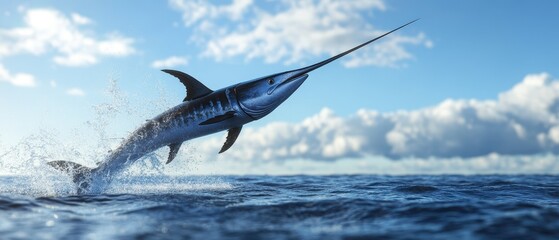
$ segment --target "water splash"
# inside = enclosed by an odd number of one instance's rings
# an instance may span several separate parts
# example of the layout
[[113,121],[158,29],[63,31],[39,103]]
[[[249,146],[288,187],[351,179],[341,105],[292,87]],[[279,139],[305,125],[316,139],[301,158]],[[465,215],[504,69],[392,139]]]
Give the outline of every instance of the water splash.
[[[104,93],[106,101],[92,106],[93,118],[87,121],[78,129],[67,129],[63,130],[43,128],[23,139],[13,146],[9,147],[0,144],[0,175],[24,176],[26,180],[22,182],[15,180],[7,184],[2,184],[0,193],[7,193],[39,196],[66,195],[75,193],[74,186],[69,177],[46,165],[48,161],[60,160],[71,161],[92,167],[103,161],[111,150],[116,148],[127,134],[115,137],[115,132],[122,132],[119,123],[133,121],[137,122],[136,126],[141,124],[143,119],[148,119],[167,109],[172,105],[166,90],[160,82],[149,79],[151,83],[149,89],[156,89],[158,97],[154,99],[147,99],[143,96],[131,96],[120,89],[117,78],[111,77]],[[112,193],[141,193],[157,191],[181,191],[202,188],[229,187],[216,177],[209,179],[207,183],[181,182],[175,182],[168,179],[164,182],[154,182],[155,177],[168,175],[169,170],[174,173],[181,172],[185,174],[196,170],[196,165],[200,163],[200,156],[191,153],[196,152],[192,145],[184,144],[177,157],[187,164],[173,164],[172,169],[168,169],[164,162],[168,153],[168,148],[162,148],[140,159],[131,167],[118,176],[113,185],[108,190]],[[138,176],[150,176],[144,178]]]
[[116,78],[110,78],[108,86],[104,92],[105,96],[109,98],[108,102],[101,103],[93,106],[94,118],[86,122],[87,127],[91,129],[95,135],[97,140],[97,145],[94,149],[105,152],[98,152],[92,153],[96,156],[106,154],[106,152],[116,140],[120,140],[122,138],[116,138],[109,136],[108,129],[111,123],[117,118],[119,114],[125,113],[128,115],[133,115],[133,112],[127,97],[118,87]]

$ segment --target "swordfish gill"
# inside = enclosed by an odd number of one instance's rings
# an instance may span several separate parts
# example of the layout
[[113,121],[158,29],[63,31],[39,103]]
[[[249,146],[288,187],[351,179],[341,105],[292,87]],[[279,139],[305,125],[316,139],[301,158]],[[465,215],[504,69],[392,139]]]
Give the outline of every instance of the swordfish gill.
[[186,96],[182,103],[164,112],[148,121],[136,130],[115,150],[110,153],[101,164],[94,168],[90,168],[73,162],[65,161],[50,161],[49,165],[70,175],[77,188],[77,194],[95,194],[103,192],[117,174],[145,155],[165,146],[169,146],[170,150],[166,164],[170,163],[176,156],[183,142],[192,139],[228,129],[228,135],[219,153],[226,151],[232,146],[239,135],[243,125],[261,118],[269,114],[296,91],[301,84],[307,79],[308,73],[375,41],[404,27],[416,21],[414,20],[355,47],[330,58],[309,66],[258,78],[213,91],[188,74],[174,70],[161,70],[179,79],[186,88]]

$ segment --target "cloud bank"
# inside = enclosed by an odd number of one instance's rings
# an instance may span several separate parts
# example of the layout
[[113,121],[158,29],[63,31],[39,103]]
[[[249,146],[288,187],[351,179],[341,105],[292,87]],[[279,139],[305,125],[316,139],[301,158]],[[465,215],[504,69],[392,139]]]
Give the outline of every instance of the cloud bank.
[[[458,100],[448,99],[433,107],[411,111],[402,111],[383,113],[364,109],[349,117],[340,117],[327,108],[299,123],[271,123],[259,128],[245,127],[233,148],[224,154],[226,158],[236,160],[269,160],[307,159],[327,161],[350,158],[360,158],[374,156],[383,156],[391,159],[414,158],[469,158],[494,154],[507,155],[559,154],[559,80],[553,80],[550,75],[543,73],[527,76],[511,89],[498,95],[497,100]],[[203,156],[215,156],[223,142],[223,138],[212,137],[202,141],[195,149]]]
[[[282,62],[287,64],[300,63],[310,56],[333,55],[340,53],[372,38],[388,31],[390,29],[381,29],[371,24],[366,17],[374,11],[386,11],[386,6],[382,0],[362,0],[354,1],[332,0],[321,0],[317,1],[309,0],[290,0],[276,2],[265,8],[264,3],[248,0],[235,0],[228,4],[213,4],[203,1],[170,0],[171,6],[182,13],[184,25],[195,29],[197,38],[193,39],[206,47],[202,55],[219,60],[240,56],[248,60],[258,58],[268,63]],[[342,63],[347,67],[355,67],[367,65],[386,67],[399,66],[405,60],[413,59],[413,55],[407,50],[411,46],[422,46],[430,48],[434,45],[423,32],[415,35],[404,35],[399,32],[390,35],[372,47],[353,55],[347,60]]]
[[[295,175],[299,174],[312,175],[347,174],[383,174],[392,175],[425,174],[551,174],[559,174],[559,162],[556,155],[549,154],[541,155],[530,155],[508,156],[491,154],[484,156],[469,158],[407,158],[396,161],[380,156],[358,159],[342,159],[335,161],[318,161],[303,159],[294,159],[286,162],[272,161],[232,161],[226,157],[222,157],[214,161],[201,161],[197,162],[187,158],[174,161],[171,166],[164,166],[163,172],[170,175],[210,175],[214,174],[225,175]],[[149,169],[144,168],[138,172],[144,172]]]

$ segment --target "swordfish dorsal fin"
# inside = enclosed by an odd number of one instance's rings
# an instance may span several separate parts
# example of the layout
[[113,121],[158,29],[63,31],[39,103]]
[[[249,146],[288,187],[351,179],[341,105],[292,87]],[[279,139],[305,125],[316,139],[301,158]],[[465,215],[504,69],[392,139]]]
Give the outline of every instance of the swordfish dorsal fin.
[[186,96],[183,101],[187,101],[201,97],[202,97],[209,94],[213,92],[212,90],[207,87],[199,81],[193,77],[187,74],[180,71],[167,69],[161,70],[176,77],[180,80],[181,84],[182,82],[186,88],[186,92],[187,92]]

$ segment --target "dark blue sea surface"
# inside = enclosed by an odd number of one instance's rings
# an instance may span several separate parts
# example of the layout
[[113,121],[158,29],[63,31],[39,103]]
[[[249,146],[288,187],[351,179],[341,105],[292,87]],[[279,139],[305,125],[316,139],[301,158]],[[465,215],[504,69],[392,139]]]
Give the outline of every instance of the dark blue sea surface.
[[31,177],[0,177],[0,239],[7,239],[457,239],[559,239],[559,176],[402,176],[348,175],[344,176],[241,176],[199,177],[131,177],[117,181],[106,194],[90,196],[74,196],[71,189],[51,191],[41,188],[46,182],[29,184]]

